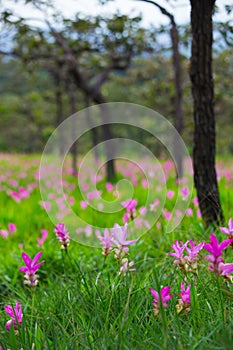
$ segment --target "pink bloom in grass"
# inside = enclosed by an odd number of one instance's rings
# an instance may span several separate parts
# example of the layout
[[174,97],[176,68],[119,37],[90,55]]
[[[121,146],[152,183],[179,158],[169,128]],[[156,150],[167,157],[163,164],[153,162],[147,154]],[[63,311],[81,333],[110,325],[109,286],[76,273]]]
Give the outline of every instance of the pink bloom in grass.
[[39,247],[41,247],[44,243],[48,236],[48,231],[44,229],[42,230],[41,231],[41,236],[42,236],[41,238],[37,238],[38,246]]
[[168,199],[172,199],[174,196],[174,191],[170,190],[168,190],[167,193],[167,197]]
[[116,246],[118,247],[114,249],[115,253],[115,257],[120,261],[122,261],[122,259],[127,252],[128,254],[129,249],[128,246],[133,244],[137,242],[137,240],[127,240],[127,224],[126,224],[122,227],[117,224],[115,224],[113,230],[112,228],[113,240],[114,244],[118,245]]
[[189,217],[193,215],[193,212],[192,208],[187,208],[186,211],[186,215]]
[[184,200],[185,198],[186,200],[189,195],[189,189],[186,187],[185,187],[180,190],[180,191],[183,196]]
[[86,209],[88,206],[88,202],[84,201],[80,201],[80,205],[82,209]]
[[112,230],[113,235],[116,242],[119,248],[120,247],[126,247],[135,243],[138,240],[127,240],[127,224],[124,225],[124,227],[122,227],[117,224],[116,223],[114,227]]
[[178,295],[181,296],[181,299],[184,304],[186,304],[190,305],[191,301],[190,288],[191,290],[191,284],[188,285],[186,289],[185,288],[185,284],[183,281],[181,284],[181,293]]
[[218,241],[217,237],[213,234],[210,234],[210,241],[212,242],[204,245],[204,249],[208,251],[211,254],[206,256],[206,260],[210,260],[209,269],[218,275],[219,275],[219,265],[222,263],[224,263],[224,260],[222,256],[223,250],[227,248],[227,246],[231,244],[233,240],[230,239],[226,240],[225,240],[219,244]]
[[[197,258],[197,255],[201,250],[204,246],[204,243],[202,242],[199,244],[195,246],[193,241],[191,240],[187,241],[186,243],[180,242],[176,240],[174,244],[171,245],[172,249],[173,247],[174,252],[170,252],[167,254],[176,258],[176,259],[173,264],[179,265],[180,268],[185,272],[191,272],[195,274],[197,273],[197,260],[199,260],[199,258]],[[188,254],[184,256],[185,249]]]
[[131,272],[136,270],[136,269],[131,267],[134,265],[134,261],[129,262],[127,258],[123,258],[125,259],[122,259],[122,266],[120,268],[120,275],[121,273],[124,277],[128,271]]
[[131,216],[129,212],[125,212],[123,216],[123,222],[124,224],[128,223],[131,217]]
[[106,186],[107,191],[113,191],[114,187],[109,181],[108,183],[107,181]]
[[190,311],[191,299],[191,284],[188,285],[186,289],[185,288],[185,284],[183,281],[181,284],[181,293],[177,294],[182,297],[180,298],[182,299],[178,299],[178,303],[176,306],[177,313],[180,314],[181,312],[185,312]]
[[104,234],[102,237],[99,231],[97,229],[96,234],[97,238],[99,239],[102,245],[103,252],[101,253],[105,256],[109,255],[111,253],[111,249],[113,244],[113,235],[109,233],[109,230],[107,229],[104,230]]
[[155,308],[154,311],[155,314],[158,314],[159,312],[160,306],[160,302],[165,309],[168,306],[167,303],[173,296],[174,295],[170,294],[170,286],[166,286],[161,289],[160,293],[159,293],[155,290],[151,288],[150,287],[150,291],[154,299],[153,300],[153,304]]
[[188,254],[189,255],[185,257],[186,260],[193,261],[198,260],[198,258],[196,257],[199,252],[201,251],[205,244],[206,243],[202,242],[199,244],[195,246],[193,241],[191,240],[188,242],[185,243],[189,243],[190,247],[186,246],[186,250]]
[[174,264],[180,265],[181,263],[182,265],[184,264],[184,260],[183,256],[184,250],[185,250],[188,243],[187,241],[185,244],[183,242],[179,242],[177,239],[174,244],[171,245],[172,249],[173,247],[174,252],[170,252],[167,254],[176,258],[176,261],[175,259]]
[[0,234],[3,238],[7,238],[9,234],[8,230],[6,230],[2,229],[1,231],[0,229]]
[[220,262],[218,266],[219,272],[221,276],[227,276],[233,273],[233,264],[231,263],[224,264],[223,262]]
[[134,212],[137,204],[137,200],[135,199],[130,199],[128,200],[127,200],[121,203],[124,208],[129,212]]
[[17,330],[18,325],[21,326],[23,317],[22,308],[22,307],[19,302],[16,302],[16,305],[14,309],[12,306],[8,305],[5,306],[5,311],[11,318],[8,322],[7,320],[6,327],[7,331],[10,331],[11,326],[13,325],[16,332]]
[[57,224],[54,231],[56,234],[56,236],[61,245],[61,249],[67,250],[66,249],[68,248],[70,241],[70,237],[67,229],[63,223],[58,223],[60,224]]
[[[225,234],[227,234],[229,239],[233,239],[233,220],[230,218],[228,222],[228,228],[222,227],[220,227],[220,231]],[[231,246],[233,249],[233,242],[232,240]]]
[[10,234],[14,234],[12,233],[16,232],[16,225],[13,223],[8,223],[8,229]]
[[22,253],[22,257],[24,261],[26,266],[21,266],[18,270],[24,273],[24,277],[25,279],[24,284],[28,285],[31,287],[33,287],[37,285],[39,276],[36,273],[41,266],[44,262],[45,261],[38,263],[38,261],[40,258],[42,254],[42,252],[38,252],[32,260],[25,252]]

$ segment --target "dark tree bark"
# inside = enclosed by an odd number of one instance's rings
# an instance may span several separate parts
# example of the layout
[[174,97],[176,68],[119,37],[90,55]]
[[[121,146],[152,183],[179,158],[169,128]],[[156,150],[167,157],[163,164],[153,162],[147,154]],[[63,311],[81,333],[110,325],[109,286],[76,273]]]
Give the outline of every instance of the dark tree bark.
[[[171,26],[170,32],[170,36],[172,45],[172,57],[174,76],[175,98],[175,126],[179,134],[182,134],[183,130],[183,116],[182,99],[183,95],[182,88],[182,77],[180,57],[179,48],[179,34],[175,20],[174,16],[163,7],[156,2],[152,0],[139,0],[153,5],[157,7],[161,12],[163,14],[169,18]],[[182,152],[177,143],[174,139],[174,154],[177,166],[177,177],[182,177],[183,173],[183,156]]]
[[[62,122],[64,117],[63,106],[63,95],[61,79],[59,75],[57,74],[55,75],[54,73],[55,92],[56,110],[56,126],[59,126]],[[64,146],[64,136],[62,130],[60,130],[59,139],[59,149],[60,155],[63,155],[65,151]]]
[[86,115],[88,126],[90,127],[92,140],[92,145],[94,152],[94,157],[96,164],[98,164],[99,158],[99,154],[97,146],[99,142],[99,139],[98,128],[93,128],[92,126],[92,122],[89,109],[90,105],[90,102],[88,97],[87,95],[85,100],[86,104]]
[[[68,80],[67,83],[67,91],[69,99],[70,111],[71,115],[75,114],[76,112],[76,102],[75,95],[76,87],[71,80]],[[71,147],[70,151],[72,158],[72,172],[74,176],[77,176],[78,172],[78,165],[77,167],[78,158],[77,141],[75,141]],[[72,128],[72,137],[74,140],[76,135],[75,128],[75,124]]]
[[223,215],[219,195],[215,165],[215,126],[214,103],[214,92],[212,68],[212,43],[213,39],[212,26],[212,16],[214,8],[215,0],[190,0],[191,6],[192,45],[191,68],[190,76],[191,76],[193,100],[194,100],[194,122],[195,126],[194,135],[193,164],[194,162],[194,180],[199,202],[200,208],[204,222],[208,225],[214,223],[220,223],[223,219]]

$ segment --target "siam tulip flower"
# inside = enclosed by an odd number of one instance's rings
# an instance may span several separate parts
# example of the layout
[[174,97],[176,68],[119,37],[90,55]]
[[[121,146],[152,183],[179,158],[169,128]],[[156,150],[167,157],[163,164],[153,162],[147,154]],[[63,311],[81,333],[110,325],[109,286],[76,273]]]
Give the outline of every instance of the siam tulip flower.
[[218,266],[219,271],[221,276],[227,276],[231,274],[232,272],[233,274],[233,264],[231,263],[225,264],[222,262],[220,262]]
[[86,201],[80,201],[80,205],[82,209],[86,209],[88,206],[88,202]]
[[232,243],[232,240],[228,239],[229,240],[225,240],[219,244],[218,243],[217,237],[213,234],[210,234],[210,241],[212,242],[204,245],[204,249],[208,251],[211,254],[207,256],[206,255],[206,260],[209,260],[210,262],[209,266],[209,270],[213,271],[215,274],[219,275],[219,265],[220,263],[224,263],[224,260],[222,256],[223,250],[227,248],[228,245]]
[[101,236],[99,231],[96,231],[96,235],[97,237],[100,241],[101,242],[103,251],[102,254],[105,256],[109,255],[111,253],[111,249],[113,244],[113,235],[109,233],[108,229],[105,229],[104,232],[104,236]]
[[16,305],[14,309],[12,306],[8,305],[5,306],[5,311],[11,318],[8,322],[7,320],[6,327],[7,331],[10,331],[11,326],[13,325],[16,332],[17,332],[17,328],[19,324],[20,327],[22,323],[23,314],[22,311],[22,307],[19,302],[16,302]]
[[106,190],[109,191],[113,191],[114,187],[110,182],[107,182],[106,185]]
[[119,274],[122,274],[124,277],[128,271],[131,272],[136,270],[136,269],[131,267],[134,265],[134,261],[129,262],[127,258],[123,258],[125,259],[122,259],[121,264],[122,262],[122,267],[121,265]]
[[9,234],[8,230],[2,229],[1,231],[0,229],[0,234],[3,238],[7,238]]
[[187,245],[186,248],[186,250],[188,254],[189,255],[185,257],[186,260],[191,261],[200,260],[196,257],[197,255],[200,251],[201,251],[205,244],[206,243],[202,242],[199,244],[195,246],[193,241],[191,240],[188,242],[190,246],[190,249]]
[[[228,228],[222,227],[220,227],[220,231],[225,234],[227,234],[229,239],[233,239],[233,220],[230,218],[228,222]],[[232,240],[231,246],[233,249],[233,242]]]
[[189,191],[188,187],[185,187],[180,190],[180,191],[183,196],[183,199],[186,200],[189,195]]
[[186,215],[189,217],[193,215],[193,212],[192,208],[187,208],[186,211]]
[[116,254],[115,257],[121,261],[123,257],[128,251],[128,246],[133,244],[138,241],[136,240],[127,240],[127,224],[124,225],[124,227],[122,227],[117,224],[115,224],[113,229],[112,230],[113,237],[114,243],[118,246],[114,250]]
[[167,192],[167,197],[168,199],[172,199],[173,198],[175,193],[173,192],[175,191],[169,190]]
[[114,237],[119,248],[120,247],[126,247],[135,243],[138,240],[127,240],[127,224],[124,225],[124,227],[119,226],[121,225],[115,224],[114,228],[112,230]]
[[41,247],[44,243],[48,236],[48,231],[44,229],[42,230],[41,231],[41,236],[42,236],[41,238],[37,238],[38,246],[39,247]]
[[[204,246],[203,242],[195,246],[192,240],[187,241],[186,243],[181,242],[179,243],[176,239],[175,244],[170,245],[174,250],[174,252],[170,252],[167,254],[176,258],[174,262],[174,264],[178,265],[185,273],[187,272],[191,272],[195,274],[197,274],[197,260],[199,260],[199,258],[197,258],[197,255]],[[188,254],[184,256],[183,257],[185,249]],[[188,245],[189,243],[190,247],[189,249]]]
[[57,236],[58,240],[61,244],[61,249],[65,249],[66,250],[69,245],[70,241],[70,237],[67,229],[63,223],[60,223],[56,225],[54,232],[56,233],[56,238]]
[[186,289],[185,290],[185,285],[183,281],[181,284],[181,293],[177,294],[182,297],[180,298],[182,299],[178,299],[178,303],[176,306],[177,313],[179,313],[180,314],[182,312],[190,311],[191,299],[191,294],[190,292],[191,288],[191,284],[188,285]]
[[170,294],[170,286],[166,286],[161,289],[160,293],[159,293],[155,290],[151,288],[150,287],[150,291],[153,297],[154,297],[153,302],[154,308],[155,306],[154,312],[157,316],[158,312],[159,314],[160,302],[165,309],[168,305],[167,306],[167,302],[174,296]]
[[8,229],[10,234],[12,234],[16,232],[16,225],[15,224],[10,222],[9,224],[8,222]]
[[121,204],[126,210],[128,214],[129,212],[131,219],[133,219],[136,213],[136,209],[137,201],[136,199],[129,199],[121,203]]
[[179,243],[179,242],[177,239],[174,244],[171,245],[172,249],[173,247],[174,252],[170,252],[167,254],[176,258],[176,261],[175,259],[174,264],[182,266],[186,263],[185,262],[183,255],[184,251],[185,250],[188,243],[187,241],[185,244],[182,242]]
[[24,251],[22,254],[22,257],[26,265],[27,266],[21,266],[19,269],[19,271],[23,272],[25,274],[24,277],[25,279],[24,284],[28,285],[31,287],[33,287],[37,285],[39,276],[36,273],[41,266],[44,262],[44,261],[37,263],[40,258],[42,254],[42,252],[38,252],[32,260]]

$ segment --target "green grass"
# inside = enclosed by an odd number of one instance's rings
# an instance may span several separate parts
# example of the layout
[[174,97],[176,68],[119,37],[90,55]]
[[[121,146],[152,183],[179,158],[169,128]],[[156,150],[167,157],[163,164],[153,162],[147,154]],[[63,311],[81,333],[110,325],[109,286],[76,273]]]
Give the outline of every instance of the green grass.
[[[180,269],[173,264],[173,258],[166,255],[175,239],[184,241],[193,239],[196,243],[209,240],[209,230],[204,229],[201,220],[194,216],[185,218],[173,233],[164,234],[164,219],[160,219],[161,229],[154,227],[129,249],[129,260],[134,260],[136,271],[129,273],[125,276],[119,275],[119,266],[113,254],[104,259],[99,248],[90,247],[71,241],[68,252],[62,251],[54,233],[54,225],[39,204],[40,196],[39,188],[36,188],[29,198],[17,203],[4,192],[0,192],[1,228],[6,228],[9,222],[14,222],[18,230],[7,238],[0,237],[0,345],[5,349],[18,350],[22,348],[26,350],[73,350],[77,349],[116,350],[172,349],[176,350],[195,349],[215,350],[232,349],[233,334],[233,286],[222,279],[217,277],[208,269],[208,263],[205,259],[206,253],[203,249],[200,254],[198,276],[189,275],[185,277]],[[40,229],[47,229],[50,235],[41,249],[43,253],[42,258],[45,262],[38,271],[40,276],[38,286],[33,291],[23,284],[23,273],[17,271],[23,263],[21,255],[23,250],[30,256],[34,256],[39,250],[36,239],[40,236]],[[21,187],[33,182],[36,164],[32,164],[34,158],[25,156],[10,157],[11,165],[3,159],[0,164],[1,175],[11,171],[11,178],[19,179],[19,175],[23,170],[28,176],[19,180]],[[159,289],[170,284],[173,297],[168,303],[168,308],[162,309],[158,317],[153,314],[152,298],[149,288]],[[4,324],[10,319],[4,310],[4,305],[14,305],[18,300],[23,307],[23,323],[17,336],[12,328],[8,333]],[[180,285],[183,280],[196,285],[191,291],[191,310],[182,316],[177,314],[176,307]],[[222,178],[220,182],[220,190],[226,221],[232,215],[233,199],[232,181]],[[122,213],[110,218],[98,216],[98,221],[102,221],[103,226],[120,220]],[[144,190],[139,184],[136,189],[136,196],[142,206],[145,195]],[[227,262],[231,262],[233,257],[232,249],[228,248],[224,253]],[[83,217],[92,222],[93,213],[89,209],[82,212]],[[227,238],[216,229],[215,232],[220,241]],[[169,178],[169,189],[176,190],[174,181]],[[75,190],[72,194],[78,198],[74,209],[79,212],[78,195]],[[105,193],[105,197],[111,199],[111,194]],[[104,190],[103,182],[98,185]],[[68,176],[68,182],[73,180]]]

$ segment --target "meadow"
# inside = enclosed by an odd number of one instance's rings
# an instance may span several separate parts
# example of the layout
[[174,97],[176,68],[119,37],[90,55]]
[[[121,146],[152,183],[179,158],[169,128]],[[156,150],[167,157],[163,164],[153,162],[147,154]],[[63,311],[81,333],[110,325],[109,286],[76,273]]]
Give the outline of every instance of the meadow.
[[[103,168],[93,180],[94,168],[86,169],[81,175],[81,185],[71,173],[69,162],[63,169],[63,184],[65,195],[56,191],[56,175],[46,183],[48,198],[41,198],[38,169],[41,156],[1,154],[0,169],[0,349],[49,350],[99,349],[108,350],[179,349],[208,349],[213,350],[232,349],[233,334],[233,287],[231,278],[233,257],[231,238],[233,211],[233,159],[218,162],[217,167],[221,199],[225,217],[225,229],[219,227],[205,228],[200,215],[195,190],[190,191],[186,186],[188,179],[183,179],[182,185],[178,187],[174,170],[170,161],[166,160],[160,162],[165,175],[161,181],[153,164],[147,164],[148,176],[155,185],[148,198],[147,190],[148,184],[142,173],[131,164],[117,163],[118,180],[126,179],[133,184],[133,193],[127,192],[128,182],[119,186],[105,182]],[[183,218],[174,230],[166,233],[166,226],[170,219],[179,194],[187,205],[183,215],[178,209],[174,214]],[[79,227],[73,220],[67,230],[62,224],[72,210],[85,224]],[[116,198],[121,204],[121,210],[106,213],[107,204]],[[147,218],[157,218],[151,227]],[[50,221],[49,213],[58,221]],[[91,189],[94,182],[96,190]],[[192,176],[191,168],[188,176]],[[135,221],[135,227],[130,224]]]

